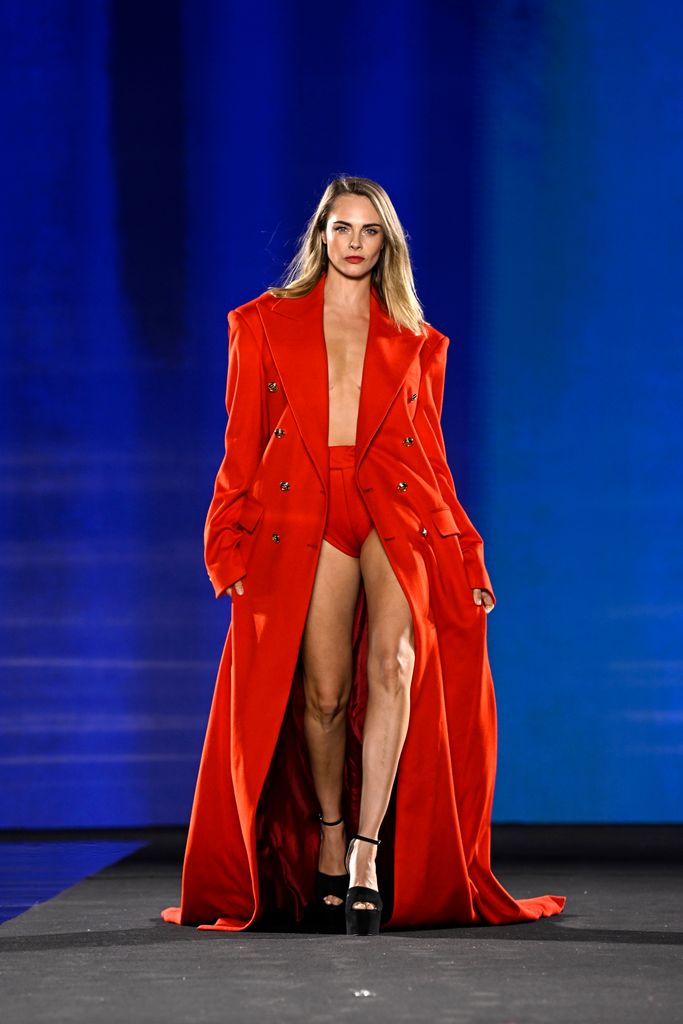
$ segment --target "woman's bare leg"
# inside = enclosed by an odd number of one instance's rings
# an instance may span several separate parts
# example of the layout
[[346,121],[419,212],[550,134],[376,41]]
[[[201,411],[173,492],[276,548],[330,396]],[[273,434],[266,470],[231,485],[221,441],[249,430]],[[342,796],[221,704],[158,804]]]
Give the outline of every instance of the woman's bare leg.
[[[410,691],[415,659],[412,611],[374,528],[363,544],[360,557],[360,567],[367,598],[368,618],[368,697],[363,730],[363,779],[360,810],[359,833],[376,839],[388,806],[400,756],[408,729],[410,709]],[[372,844],[355,841],[349,861],[350,885],[362,885],[378,889],[375,864],[377,847]],[[366,902],[354,902],[353,908],[371,909],[373,904]]]
[[[304,728],[315,789],[325,821],[335,821],[340,817],[346,728],[346,712],[352,680],[352,634],[353,618],[360,582],[360,560],[347,555],[323,539],[302,642],[302,656],[305,699]],[[319,870],[329,874],[343,874],[346,845],[345,828],[340,825],[336,827],[323,826]],[[330,894],[325,901],[335,905],[343,901]]]

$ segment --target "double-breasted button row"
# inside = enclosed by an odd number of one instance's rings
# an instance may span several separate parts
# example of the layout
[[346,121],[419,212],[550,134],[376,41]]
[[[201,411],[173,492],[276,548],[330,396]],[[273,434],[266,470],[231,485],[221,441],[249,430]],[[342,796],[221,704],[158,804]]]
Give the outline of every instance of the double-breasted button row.
[[[276,427],[273,432],[275,437],[279,439],[285,436],[286,432],[284,428]],[[276,381],[270,381],[267,385],[269,391],[273,393],[278,391],[278,384]],[[279,487],[283,491],[289,491],[291,484],[287,481],[280,481]],[[279,533],[272,531],[271,538],[274,543],[280,543],[281,538]]]
[[[408,483],[404,481],[400,481],[397,485],[397,489],[401,492],[405,492],[408,488]],[[414,442],[414,437],[408,436],[403,439],[403,446],[410,447]],[[417,397],[415,393],[410,400]]]
[[[399,481],[396,489],[403,493],[408,490],[408,483],[405,481]],[[289,491],[291,488],[289,481],[280,481],[279,487],[283,491]],[[274,435],[278,438],[285,436],[286,432],[283,428],[278,427],[274,431]],[[408,436],[403,439],[403,444],[408,447],[412,445],[415,439],[412,436]],[[268,382],[268,389],[272,392],[278,391],[278,385],[276,381]],[[277,532],[273,532],[271,536],[273,543],[280,543],[280,536]],[[413,393],[408,400],[412,401],[417,398],[417,393]],[[427,530],[423,527],[421,531],[422,536],[427,536]],[[368,490],[372,488],[363,488],[363,490]]]
[[[409,447],[413,445],[414,441],[414,437],[409,435],[404,438],[402,442],[404,446]],[[404,492],[408,489],[408,482],[402,481],[397,484],[397,488],[399,491]],[[410,397],[409,401],[411,401],[417,398],[417,394],[413,393]]]
[[[416,439],[412,436],[409,435],[403,438],[402,442],[404,446],[409,447],[413,445]],[[403,493],[408,489],[408,483],[405,481],[400,481],[397,485],[397,490]],[[421,536],[426,537],[428,534],[427,528],[423,525],[420,529]],[[417,399],[417,393],[413,392],[409,397],[409,401],[413,401]]]

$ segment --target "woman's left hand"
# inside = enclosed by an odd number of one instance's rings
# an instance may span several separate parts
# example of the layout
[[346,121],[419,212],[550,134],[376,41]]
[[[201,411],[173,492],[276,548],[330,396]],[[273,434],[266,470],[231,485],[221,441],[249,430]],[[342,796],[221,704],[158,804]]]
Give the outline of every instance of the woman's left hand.
[[479,588],[472,588],[473,598],[475,605],[483,605],[487,615],[490,612],[494,606],[493,598],[488,590]]

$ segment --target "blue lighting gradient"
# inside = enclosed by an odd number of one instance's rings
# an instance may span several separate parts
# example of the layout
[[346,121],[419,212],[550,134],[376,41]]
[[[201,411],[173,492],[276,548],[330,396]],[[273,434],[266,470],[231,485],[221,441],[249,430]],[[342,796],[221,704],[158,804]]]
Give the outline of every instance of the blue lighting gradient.
[[218,661],[229,621],[230,602],[213,598],[202,559],[203,525],[223,447],[228,311],[278,280],[327,181],[338,172],[368,176],[385,185],[408,232],[417,286],[428,320],[451,337],[443,422],[450,461],[462,501],[481,533],[498,603],[487,622],[499,717],[498,772],[493,816],[496,822],[681,822],[683,741],[682,390],[681,306],[683,138],[679,129],[683,82],[674,3],[556,4],[548,0],[324,5],[173,0],[160,4],[37,0],[0,6],[0,466],[0,828],[128,827],[187,823]]

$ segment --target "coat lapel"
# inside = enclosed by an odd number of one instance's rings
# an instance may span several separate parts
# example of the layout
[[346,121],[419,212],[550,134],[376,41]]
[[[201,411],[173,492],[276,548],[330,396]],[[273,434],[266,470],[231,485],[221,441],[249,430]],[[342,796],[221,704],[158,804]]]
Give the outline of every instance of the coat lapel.
[[[270,348],[294,417],[305,445],[326,487],[328,478],[329,384],[327,355],[323,326],[323,303],[326,274],[323,273],[311,291],[298,299],[284,298],[260,305],[260,313]],[[371,292],[369,332],[363,367],[356,437],[356,460],[359,465],[369,444],[389,409],[404,380],[409,367],[424,343],[425,337],[404,330],[399,334],[372,288]]]

